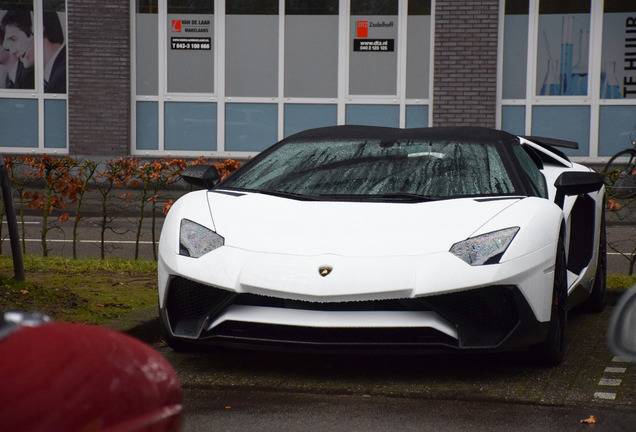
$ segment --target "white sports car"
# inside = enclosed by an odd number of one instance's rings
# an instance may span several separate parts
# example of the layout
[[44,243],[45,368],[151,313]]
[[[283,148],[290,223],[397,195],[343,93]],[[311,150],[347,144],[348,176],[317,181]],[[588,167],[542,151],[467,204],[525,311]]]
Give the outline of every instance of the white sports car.
[[221,183],[213,166],[191,166],[184,171],[183,178],[205,189],[185,194],[173,205],[165,221],[159,245],[159,309],[166,340],[174,349],[185,349],[197,344],[333,350],[360,349],[396,352],[427,350],[491,351],[530,347],[544,364],[558,364],[563,357],[567,309],[583,301],[591,311],[603,308],[606,275],[604,207],[605,192],[602,177],[588,168],[572,162],[554,146],[577,146],[571,142],[519,136],[484,128],[443,128],[399,129],[357,126],[337,126],[306,131],[289,137],[256,156]]

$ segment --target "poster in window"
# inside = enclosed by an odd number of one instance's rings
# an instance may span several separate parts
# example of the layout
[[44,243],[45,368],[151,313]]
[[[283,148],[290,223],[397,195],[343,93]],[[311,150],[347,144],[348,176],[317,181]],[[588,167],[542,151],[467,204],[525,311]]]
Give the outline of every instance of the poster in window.
[[560,1],[554,2],[541,1],[540,5],[537,56],[537,71],[536,94],[542,96],[583,96],[588,94],[590,17],[589,11],[590,7],[589,2],[581,2],[573,5],[569,2]]
[[66,93],[66,47],[63,20],[66,14],[53,11],[47,11],[45,10],[43,14],[42,39],[43,63],[44,67],[43,72],[43,88],[45,93]]
[[33,11],[23,8],[0,10],[0,44],[2,48],[0,52],[0,89],[35,89],[35,61],[33,23]]
[[600,95],[600,99],[636,99],[636,6],[633,1],[617,1],[605,2],[603,21],[603,35],[601,68]]

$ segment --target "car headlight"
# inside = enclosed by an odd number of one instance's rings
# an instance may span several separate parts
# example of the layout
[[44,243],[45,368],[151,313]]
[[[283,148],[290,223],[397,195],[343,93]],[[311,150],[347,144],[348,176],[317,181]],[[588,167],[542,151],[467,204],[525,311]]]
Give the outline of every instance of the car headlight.
[[456,243],[451,247],[450,252],[472,266],[498,263],[501,257],[508,247],[519,230],[518,226],[509,228],[489,233],[470,238],[460,242]]
[[199,224],[186,219],[181,219],[180,231],[179,254],[183,256],[198,258],[224,245],[224,238],[213,231]]

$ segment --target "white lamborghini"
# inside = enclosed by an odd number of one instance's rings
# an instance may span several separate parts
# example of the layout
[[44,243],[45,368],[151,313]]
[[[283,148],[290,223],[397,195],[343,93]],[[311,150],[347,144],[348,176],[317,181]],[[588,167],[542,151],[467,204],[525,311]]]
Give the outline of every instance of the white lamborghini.
[[563,357],[567,310],[581,302],[595,312],[603,308],[606,271],[604,207],[605,193],[602,177],[583,165],[573,163],[554,146],[577,146],[573,142],[511,135],[505,132],[480,128],[443,128],[399,129],[357,126],[337,126],[306,131],[289,137],[256,156],[222,182],[213,166],[191,166],[182,173],[184,179],[203,188],[185,195],[174,204],[165,221],[159,245],[159,312],[166,340],[176,350],[202,344],[284,349],[415,351],[426,350],[486,351],[530,348],[544,364],[558,364]]

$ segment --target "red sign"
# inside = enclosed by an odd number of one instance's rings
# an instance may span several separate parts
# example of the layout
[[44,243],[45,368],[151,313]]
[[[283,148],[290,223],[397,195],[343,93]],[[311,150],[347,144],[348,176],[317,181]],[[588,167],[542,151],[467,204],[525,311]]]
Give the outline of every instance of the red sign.
[[182,24],[181,20],[172,20],[172,32],[175,33],[180,33],[182,28]]
[[368,26],[369,22],[367,21],[357,21],[357,28],[356,37],[368,37]]

